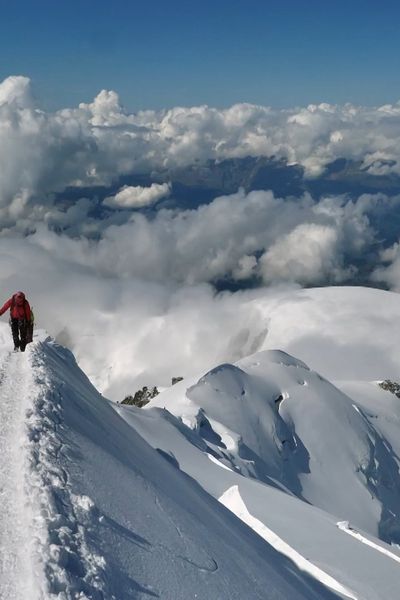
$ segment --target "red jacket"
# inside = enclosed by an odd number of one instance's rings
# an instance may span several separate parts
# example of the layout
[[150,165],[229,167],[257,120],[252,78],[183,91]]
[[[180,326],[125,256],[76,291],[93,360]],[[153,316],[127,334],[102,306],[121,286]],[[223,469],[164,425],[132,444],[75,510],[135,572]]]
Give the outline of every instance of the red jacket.
[[10,315],[12,319],[25,319],[29,322],[31,319],[31,312],[29,303],[26,299],[24,293],[19,293],[13,295],[2,307],[0,310],[0,316],[3,315],[10,307]]

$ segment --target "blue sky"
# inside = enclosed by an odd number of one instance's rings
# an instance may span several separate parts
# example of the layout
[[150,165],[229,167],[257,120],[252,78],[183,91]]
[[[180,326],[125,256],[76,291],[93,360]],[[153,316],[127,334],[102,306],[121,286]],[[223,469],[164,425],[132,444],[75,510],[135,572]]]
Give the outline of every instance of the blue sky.
[[389,1],[354,0],[327,2],[320,0],[204,0],[200,2],[186,0],[110,1],[99,0],[21,1],[15,3],[0,0],[0,80],[12,74],[22,74],[30,77],[42,105],[49,109],[75,105],[82,101],[89,101],[103,88],[117,90],[125,107],[131,110],[201,104],[221,107],[244,101],[279,107],[285,107],[323,101],[372,105],[398,101],[400,97],[400,45],[398,31],[400,3]]

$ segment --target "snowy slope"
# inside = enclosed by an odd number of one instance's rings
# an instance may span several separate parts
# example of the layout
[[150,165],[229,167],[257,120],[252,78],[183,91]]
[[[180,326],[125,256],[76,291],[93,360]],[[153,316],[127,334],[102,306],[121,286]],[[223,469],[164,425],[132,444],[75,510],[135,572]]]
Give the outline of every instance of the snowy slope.
[[[382,428],[376,428],[355,405],[353,400],[298,360],[278,351],[265,351],[242,360],[235,365],[221,365],[196,381],[181,382],[153,399],[145,410],[117,407],[118,412],[154,446],[160,448],[186,472],[257,531],[272,542],[274,535],[281,539],[274,545],[282,552],[282,542],[289,546],[288,555],[299,554],[313,564],[301,566],[313,574],[313,567],[322,568],[323,574],[314,572],[316,578],[326,582],[326,574],[343,586],[349,594],[364,599],[397,598],[397,589],[400,584],[399,551],[379,540],[397,541],[397,524],[400,510],[398,458]],[[355,528],[358,536],[350,535]],[[335,582],[328,583],[335,590]]]
[[352,399],[354,407],[369,426],[373,428],[379,435],[383,445],[380,449],[381,454],[386,451],[392,458],[385,471],[376,470],[375,488],[379,487],[384,497],[385,509],[382,513],[379,531],[382,538],[388,537],[400,545],[400,521],[398,517],[399,505],[397,494],[399,486],[400,436],[400,399],[393,394],[380,388],[377,382],[358,382],[347,381],[343,382],[336,382],[337,386],[347,394]]
[[0,347],[2,375],[0,386],[0,429],[2,509],[0,513],[0,599],[5,600],[60,598],[101,599],[160,598],[171,600],[195,598],[206,600],[241,599],[245,598],[306,600],[334,598],[333,594],[279,553],[189,478],[144,441],[142,437],[118,415],[109,403],[98,394],[78,367],[70,353],[42,335],[24,354],[11,354],[5,328],[0,331],[4,342]]
[[264,351],[230,365],[222,365],[208,373],[187,389],[184,381],[156,397],[149,406],[164,406],[207,439],[217,457],[240,473],[268,483],[271,479],[298,496],[342,519],[349,519],[358,527],[391,542],[391,532],[381,523],[389,509],[393,514],[393,521],[398,521],[400,509],[400,490],[399,459],[382,433],[356,408],[350,398],[303,363],[280,351]]
[[[0,600],[161,598],[166,600],[323,599],[338,597],[362,600],[397,600],[400,583],[400,474],[400,400],[369,379],[396,378],[400,356],[397,349],[400,315],[398,296],[374,290],[336,289],[280,292],[273,298],[245,297],[260,311],[260,331],[236,336],[238,361],[218,364],[162,392],[144,410],[110,403],[94,389],[69,352],[40,333],[24,355],[12,353],[8,326],[0,329]],[[297,349],[302,361],[282,351],[268,349],[252,354],[247,351],[256,337],[265,349],[280,339],[285,350]],[[322,369],[323,377],[303,362]],[[258,335],[268,322],[268,336]],[[332,383],[325,378],[331,375],[340,378]]]

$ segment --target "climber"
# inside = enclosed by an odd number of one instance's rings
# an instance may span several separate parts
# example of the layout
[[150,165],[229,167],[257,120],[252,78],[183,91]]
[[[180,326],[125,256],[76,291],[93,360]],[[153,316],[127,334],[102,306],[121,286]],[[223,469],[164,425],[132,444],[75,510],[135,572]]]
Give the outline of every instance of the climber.
[[19,348],[23,353],[25,350],[26,344],[32,341],[32,328],[33,322],[31,308],[23,292],[17,292],[4,304],[0,310],[0,317],[10,308],[10,323],[14,344],[14,349],[16,352]]

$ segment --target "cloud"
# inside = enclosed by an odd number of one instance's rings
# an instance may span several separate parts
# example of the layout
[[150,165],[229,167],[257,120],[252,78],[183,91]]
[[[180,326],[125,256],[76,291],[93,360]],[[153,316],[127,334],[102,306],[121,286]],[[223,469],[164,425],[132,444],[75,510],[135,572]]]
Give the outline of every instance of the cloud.
[[400,174],[400,104],[372,108],[349,105],[342,106],[325,104],[282,110],[248,104],[237,104],[226,109],[217,109],[206,106],[173,108],[169,110],[129,113],[124,109],[116,92],[102,90],[92,102],[48,113],[36,105],[27,77],[12,76],[0,83],[0,159],[2,166],[0,177],[0,227],[13,225],[19,217],[23,218],[38,205],[44,207],[52,205],[54,193],[59,193],[69,186],[88,186],[109,185],[120,176],[136,173],[150,173],[171,168],[188,166],[197,162],[249,156],[275,156],[303,166],[310,177],[320,174],[328,163],[339,157],[359,161],[368,174]]
[[[379,301],[369,302],[368,298],[376,289],[360,295],[369,308],[359,327],[350,327],[357,321],[358,295],[353,289],[341,290],[332,306],[332,290],[323,302],[307,302],[308,291],[301,295],[293,294],[294,286],[272,286],[255,290],[219,294],[208,284],[178,285],[170,281],[154,282],[116,273],[106,276],[93,266],[83,264],[82,256],[92,252],[96,245],[93,241],[68,238],[43,230],[39,244],[36,236],[21,238],[0,238],[0,287],[4,302],[14,290],[22,289],[27,293],[35,312],[38,327],[43,327],[74,352],[80,365],[105,395],[117,401],[144,385],[169,385],[172,376],[196,376],[222,362],[233,361],[265,347],[280,347],[312,359],[311,367],[324,368],[324,357],[332,355],[333,369],[338,378],[344,368],[349,376],[350,368],[344,359],[348,345],[347,355],[365,376],[365,363],[362,359],[368,355],[368,364],[384,368],[391,350],[397,351],[389,305],[386,300],[384,318],[378,318],[371,343],[371,330]],[[6,328],[7,315],[1,320]],[[324,290],[319,290],[315,298],[320,297]],[[54,252],[57,241],[60,247]],[[394,308],[399,302],[393,299]]]
[[264,338],[267,322],[258,309],[245,302],[246,295],[216,294],[210,285],[178,286],[150,282],[128,277],[104,277],[93,269],[84,266],[77,260],[79,252],[89,251],[89,241],[83,248],[80,241],[60,237],[62,251],[55,255],[52,244],[38,246],[34,237],[17,239],[0,239],[0,259],[3,266],[0,273],[0,284],[4,302],[16,289],[24,289],[33,306],[38,326],[44,327],[61,342],[68,345],[92,380],[108,396],[118,400],[146,384],[169,385],[172,376],[194,374],[198,370],[210,368],[220,361],[236,359],[259,348]]
[[136,173],[152,177],[154,171],[189,166],[197,161],[261,155],[281,157],[304,166],[309,177],[321,172],[327,163],[339,157],[357,160],[371,173],[399,173],[400,105],[377,108],[319,105],[284,111],[242,103],[221,111],[207,106],[128,113],[114,91],[102,91],[92,102],[50,113],[37,106],[28,78],[10,77],[0,84],[0,283],[5,294],[24,288],[33,300],[39,323],[72,347],[82,365],[106,393],[118,398],[140,384],[167,383],[172,375],[186,375],[224,360],[233,360],[258,349],[269,323],[252,300],[258,293],[217,294],[210,283],[269,284],[268,294],[275,294],[273,284],[298,285],[321,285],[365,277],[374,269],[374,278],[400,290],[400,252],[397,245],[378,253],[397,239],[398,228],[392,214],[400,209],[400,197],[365,194],[351,201],[345,196],[324,198],[317,203],[308,193],[300,198],[279,198],[269,191],[243,192],[219,197],[193,210],[162,209],[142,213],[133,209],[152,204],[169,193],[170,185],[125,186],[104,201],[84,191],[73,200],[64,192],[68,186],[83,187],[115,184],[119,177]]
[[374,270],[371,276],[371,281],[373,282],[387,285],[392,291],[400,292],[400,241],[394,244],[390,247],[385,249],[380,252],[380,259],[383,264],[377,266]]
[[278,240],[263,254],[260,260],[260,268],[264,282],[289,281],[295,281],[307,285],[328,281],[339,282],[344,280],[350,276],[351,268],[343,269],[340,264],[343,257],[341,250],[340,232],[336,227],[309,223],[305,223],[298,226],[289,233]]
[[150,187],[134,186],[125,186],[119,190],[115,196],[108,197],[104,200],[104,204],[111,207],[122,208],[138,208],[150,205],[167,196],[171,193],[171,185],[167,183],[161,184],[153,183]]
[[34,105],[34,101],[31,89],[29,78],[20,76],[11,76],[0,83],[0,105],[8,105],[16,109],[31,109]]
[[[154,214],[128,213],[121,222],[103,221],[96,237],[81,236],[77,239],[57,233],[38,223],[29,239],[35,244],[61,259],[67,255],[83,268],[106,277],[134,278],[166,284],[170,283],[191,285],[229,280],[242,282],[250,278],[258,278],[263,283],[287,281],[310,285],[342,282],[358,273],[356,266],[368,250],[372,251],[376,242],[375,233],[370,224],[375,204],[365,196],[355,203],[343,197],[333,198],[317,203],[308,194],[300,199],[276,198],[272,192],[259,191],[247,194],[242,190],[235,194],[220,197],[194,210],[179,211],[162,209]],[[65,214],[64,224],[87,211],[87,204],[74,207],[78,215]],[[90,229],[90,218],[85,226]]]
[[[343,197],[327,198],[317,203],[307,194],[302,199],[277,198],[270,192],[239,193],[219,198],[195,210],[160,210],[149,216],[134,213],[132,209],[154,203],[170,191],[169,185],[153,183],[150,187],[126,186],[105,200],[100,211],[97,199],[83,197],[73,202],[64,199],[63,192],[67,186],[111,184],[118,176],[134,172],[147,173],[170,166],[190,165],[193,161],[259,154],[285,156],[288,160],[301,163],[312,173],[337,156],[363,156],[365,161],[370,160],[379,144],[388,157],[397,143],[395,135],[400,109],[387,107],[383,110],[322,105],[293,110],[279,111],[243,103],[222,111],[207,107],[179,108],[157,112],[147,110],[132,115],[124,110],[115,91],[103,91],[90,103],[48,114],[36,106],[26,78],[12,77],[0,84],[0,235],[31,235],[38,246],[49,248],[58,256],[68,251],[80,265],[108,277],[115,274],[122,278],[132,277],[164,283],[169,281],[192,284],[231,280],[242,282],[253,277],[267,283],[286,280],[310,284],[345,281],[349,274],[356,274],[358,262],[367,248],[372,250],[377,238],[370,220],[377,214],[386,215],[397,200],[381,196],[363,196],[352,202]],[[381,218],[376,232],[382,234]]]

